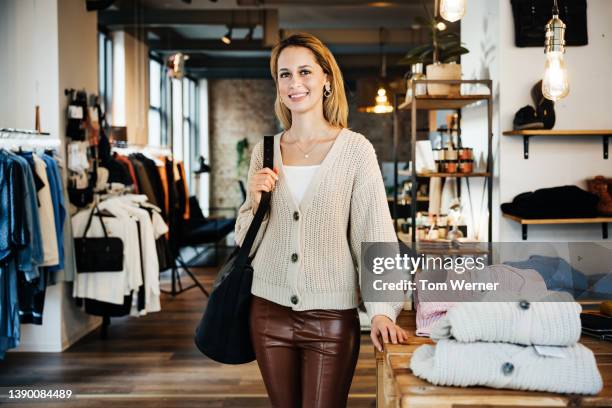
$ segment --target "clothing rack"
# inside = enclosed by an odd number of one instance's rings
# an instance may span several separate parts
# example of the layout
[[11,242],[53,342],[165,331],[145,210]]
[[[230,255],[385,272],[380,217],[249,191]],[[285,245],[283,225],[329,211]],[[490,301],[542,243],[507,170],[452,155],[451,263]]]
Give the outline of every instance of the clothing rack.
[[61,144],[61,140],[57,137],[51,137],[50,133],[42,132],[38,132],[34,130],[29,130],[10,128],[0,128],[0,145],[4,147],[10,147],[15,146],[36,148],[37,147],[51,147],[58,148]]
[[[190,289],[197,287],[207,297],[211,296],[208,290],[199,282],[187,263],[183,258],[180,252],[180,248],[178,248],[177,253],[173,253],[173,261],[170,269],[171,277],[171,290],[160,289],[161,292],[175,297]],[[126,155],[133,153],[142,153],[146,155],[146,153],[163,155],[172,158],[172,150],[171,146],[154,146],[131,143],[112,144],[112,151]],[[182,285],[180,273],[181,270],[191,279],[193,283],[187,286]],[[187,201],[190,198],[186,197]]]

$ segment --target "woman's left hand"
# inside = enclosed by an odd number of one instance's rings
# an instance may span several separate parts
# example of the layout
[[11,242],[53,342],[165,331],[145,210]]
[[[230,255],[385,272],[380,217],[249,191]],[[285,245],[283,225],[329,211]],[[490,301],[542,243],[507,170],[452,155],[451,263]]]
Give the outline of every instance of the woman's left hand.
[[375,347],[382,352],[382,345],[379,336],[382,337],[383,343],[389,343],[390,340],[394,345],[408,340],[408,336],[407,332],[394,323],[390,318],[384,315],[375,315],[372,319],[371,332],[370,336]]

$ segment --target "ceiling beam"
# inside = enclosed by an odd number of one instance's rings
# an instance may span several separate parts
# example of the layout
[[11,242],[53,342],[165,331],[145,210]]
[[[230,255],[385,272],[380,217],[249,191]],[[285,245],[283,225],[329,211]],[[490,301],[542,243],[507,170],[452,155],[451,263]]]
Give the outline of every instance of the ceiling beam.
[[231,44],[227,45],[223,43],[220,39],[213,39],[199,40],[172,38],[166,38],[159,40],[152,40],[148,42],[150,50],[161,52],[174,52],[193,53],[205,51],[253,51],[269,49],[263,45],[262,40],[232,40]]
[[[301,32],[307,32],[315,36],[325,43],[340,45],[348,45],[353,44],[366,45],[379,44],[381,41],[381,34],[379,29],[363,28],[357,28],[353,29],[283,29],[282,32],[283,39],[293,34]],[[428,40],[428,35],[425,30],[420,29],[402,28],[394,28],[392,29],[384,29],[383,36],[384,40],[384,44],[399,44],[410,45],[421,44]]]
[[[249,58],[229,57],[213,57],[204,55],[192,54],[186,64],[188,68],[238,68],[242,67],[249,68],[261,68],[259,67],[269,68],[269,57],[253,57]],[[336,55],[336,60],[341,67],[362,68],[375,67],[380,70],[381,60],[379,56],[373,55],[368,55],[352,54],[350,55]],[[391,54],[387,56],[388,66],[391,67],[404,56],[401,54]]]
[[[234,39],[229,46],[223,43],[218,39],[189,39],[170,34],[166,35],[161,34],[159,40],[149,40],[150,49],[162,52],[178,51],[185,52],[197,52],[209,50],[223,50],[234,51],[239,50],[248,51],[269,49],[278,42],[278,38],[271,40],[252,40]],[[316,30],[282,30],[281,34],[283,38],[298,32],[308,32],[316,36],[329,46],[356,45],[365,46],[380,45],[380,35],[378,30],[366,29],[318,29]],[[385,36],[385,45],[400,45],[408,47],[423,44],[428,40],[428,36],[423,30],[401,29],[387,29]],[[163,33],[159,27],[156,33]],[[275,30],[270,30],[272,37]]]
[[239,10],[179,10],[157,9],[136,9],[134,10],[110,10],[98,13],[98,24],[103,26],[112,27],[121,27],[137,25],[148,27],[154,27],[180,25],[232,25],[235,27],[241,27],[248,28],[255,25],[264,25],[266,20],[272,20],[276,14],[276,20],[278,21],[278,11],[270,9],[266,10],[261,9]]

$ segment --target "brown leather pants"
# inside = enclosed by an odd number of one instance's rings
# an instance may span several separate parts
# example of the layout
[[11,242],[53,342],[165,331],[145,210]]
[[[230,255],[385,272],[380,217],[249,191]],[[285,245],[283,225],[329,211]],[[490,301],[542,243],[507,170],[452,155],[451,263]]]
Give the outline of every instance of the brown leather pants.
[[253,295],[250,318],[250,329],[257,360],[272,406],[277,408],[281,407],[296,408],[300,407],[335,408],[345,407],[359,352],[360,340],[360,325],[357,309],[339,310],[322,310],[296,311],[259,297]]

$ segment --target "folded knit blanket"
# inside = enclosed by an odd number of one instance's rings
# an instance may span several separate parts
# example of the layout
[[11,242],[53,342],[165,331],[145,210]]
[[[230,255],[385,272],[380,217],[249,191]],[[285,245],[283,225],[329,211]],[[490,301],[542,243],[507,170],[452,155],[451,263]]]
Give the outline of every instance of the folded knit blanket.
[[567,346],[575,344],[579,339],[581,332],[581,323],[580,318],[581,306],[567,293],[550,291],[541,301],[529,302],[524,300],[513,302],[472,302],[458,304],[447,312],[431,329],[431,338],[435,340],[443,339],[452,337],[461,342],[472,342],[476,341],[493,342],[503,342],[527,345],[538,345]]
[[554,347],[562,353],[563,357],[544,356],[538,353],[537,346],[522,346],[504,343],[462,343],[452,340],[442,340],[435,345],[424,345],[416,349],[411,358],[410,367],[415,375],[436,385],[465,387],[470,386],[484,386],[496,388],[505,388],[521,390],[579,394],[596,394],[601,391],[603,384],[593,353],[587,348],[580,344],[569,347]]

